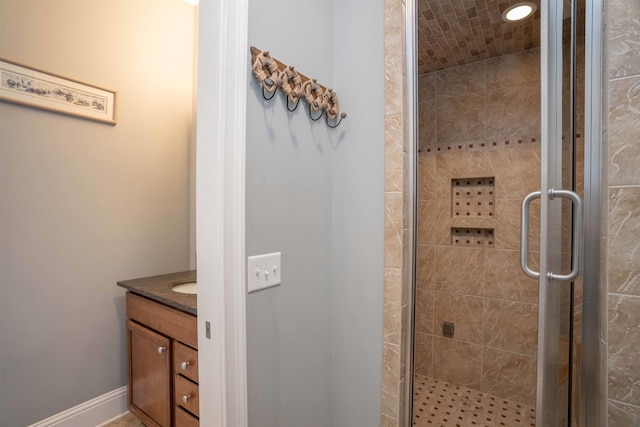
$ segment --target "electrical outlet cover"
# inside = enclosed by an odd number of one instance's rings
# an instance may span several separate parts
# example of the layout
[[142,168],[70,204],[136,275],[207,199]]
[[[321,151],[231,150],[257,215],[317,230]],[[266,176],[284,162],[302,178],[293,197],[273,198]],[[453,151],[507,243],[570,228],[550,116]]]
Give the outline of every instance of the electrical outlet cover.
[[247,285],[248,293],[250,293],[263,289],[279,285],[281,284],[281,252],[267,254],[248,257],[247,266]]

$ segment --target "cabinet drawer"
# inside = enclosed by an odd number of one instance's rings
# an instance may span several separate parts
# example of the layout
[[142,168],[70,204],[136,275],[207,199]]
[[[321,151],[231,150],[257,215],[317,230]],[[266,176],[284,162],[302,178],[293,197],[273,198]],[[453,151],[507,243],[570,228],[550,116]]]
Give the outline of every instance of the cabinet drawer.
[[198,354],[197,350],[191,348],[181,343],[174,341],[173,343],[174,369],[174,373],[183,375],[197,383],[198,381]]
[[126,309],[127,317],[152,329],[195,348],[197,348],[197,321],[195,316],[180,311],[127,291],[126,298]]
[[174,397],[175,405],[180,406],[197,416],[199,416],[199,394],[198,385],[178,375],[173,378],[175,379],[174,390],[175,392]]
[[176,406],[175,415],[175,427],[199,427],[199,420],[195,417],[181,408]]

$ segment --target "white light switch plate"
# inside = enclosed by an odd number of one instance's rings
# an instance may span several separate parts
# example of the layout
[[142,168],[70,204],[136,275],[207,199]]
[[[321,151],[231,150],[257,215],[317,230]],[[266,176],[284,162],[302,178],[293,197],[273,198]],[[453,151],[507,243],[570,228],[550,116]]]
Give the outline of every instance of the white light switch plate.
[[271,287],[276,286],[281,284],[281,252],[248,257],[247,270],[247,283],[248,293]]

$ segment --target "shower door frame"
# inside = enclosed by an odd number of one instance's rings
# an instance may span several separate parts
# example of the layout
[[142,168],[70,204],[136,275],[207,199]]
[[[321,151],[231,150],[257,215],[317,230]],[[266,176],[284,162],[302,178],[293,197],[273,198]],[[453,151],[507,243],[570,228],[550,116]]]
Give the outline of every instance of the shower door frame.
[[[585,36],[584,187],[582,225],[576,232],[582,237],[572,252],[579,254],[577,261],[583,281],[582,309],[583,313],[580,360],[581,364],[577,374],[571,365],[569,373],[580,382],[580,389],[573,390],[578,393],[579,410],[572,407],[574,401],[570,389],[568,407],[571,417],[566,421],[572,426],[574,414],[578,416],[579,426],[592,427],[606,425],[606,370],[602,367],[606,359],[606,342],[602,339],[606,334],[606,327],[602,324],[605,282],[601,276],[601,256],[600,237],[602,233],[602,152],[602,38],[603,0],[585,0],[586,14]],[[562,189],[562,126],[561,122],[562,96],[562,29],[563,3],[555,0],[541,0],[541,21],[542,119],[541,188],[540,279],[538,361],[538,375],[536,413],[537,427],[547,427],[553,425],[554,420],[546,418],[557,410],[557,389],[553,390],[553,384],[557,384],[556,371],[547,372],[549,357],[555,353],[555,348],[549,354],[545,349],[544,337],[560,327],[558,323],[550,323],[546,313],[553,313],[556,300],[546,297],[545,293],[559,284],[550,278],[550,270],[561,263],[551,266],[553,258],[547,251],[561,248],[551,246],[552,232],[552,209],[560,210],[559,203],[547,195],[552,188]],[[549,364],[552,369],[556,360]],[[575,167],[575,160],[570,167]]]
[[[563,118],[563,71],[563,10],[566,1],[548,0],[540,0],[541,21],[540,40],[541,114],[541,178],[539,194],[540,202],[540,247],[538,281],[539,294],[538,307],[537,373],[536,396],[536,427],[550,427],[558,425],[559,412],[560,390],[559,374],[561,361],[560,348],[560,331],[563,323],[570,323],[569,319],[561,317],[562,308],[561,299],[567,285],[564,281],[552,281],[548,275],[561,272],[561,255],[567,248],[562,245],[562,222],[569,220],[562,217],[562,200],[550,200],[549,191],[563,190]],[[566,402],[568,414],[572,413],[571,402]],[[567,390],[566,400],[570,400],[571,391]],[[576,248],[572,248],[571,258],[574,258]],[[569,167],[574,169],[576,161],[572,161]],[[522,259],[526,259],[527,253],[521,253]],[[523,225],[529,219],[522,217]],[[571,377],[571,365],[569,370],[568,381]],[[570,364],[571,356],[565,363]],[[569,97],[574,95],[570,89]],[[566,315],[571,316],[569,309]]]
[[605,254],[601,244],[601,238],[605,232],[603,222],[603,203],[606,180],[603,175],[606,148],[603,138],[603,74],[604,0],[586,0],[585,27],[585,51],[584,170],[583,225],[583,236],[593,237],[583,240],[582,275],[583,281],[582,314],[582,333],[580,405],[580,419],[584,427],[607,426],[606,394],[607,380],[606,336],[607,332],[606,301],[606,279],[603,275],[606,271],[602,264]]
[[[583,249],[579,261],[583,283],[583,309],[579,401],[580,407],[579,418],[581,427],[596,427],[606,425],[606,329],[603,325],[605,282],[602,277],[600,262],[602,255],[600,240],[602,233],[603,144],[602,139],[602,74],[603,0],[586,0],[585,50],[584,185],[582,235],[592,237],[583,239]],[[410,148],[407,171],[409,186],[406,190],[409,229],[407,266],[411,267],[404,288],[408,292],[407,335],[405,343],[408,347],[405,374],[404,405],[400,410],[404,414],[405,426],[413,425],[413,390],[415,319],[417,200],[418,119],[417,96],[417,3],[413,0],[406,0],[405,42],[406,50],[406,102],[405,127]],[[556,83],[562,84],[562,59],[549,61],[548,56],[542,54],[542,45],[550,35],[544,21],[549,19],[548,13],[551,6],[556,6],[562,18],[562,12],[557,0],[541,0],[542,19],[541,44],[541,71],[547,67],[554,66]],[[555,165],[551,171],[545,157],[549,148],[549,122],[543,118],[542,123],[541,189],[549,188],[551,175],[561,175],[562,164]],[[538,355],[539,372],[536,403],[536,410],[545,411],[544,373],[539,370],[545,365]],[[543,77],[542,86],[542,116],[559,123],[558,114],[552,115],[545,94],[547,87]],[[547,243],[541,228],[541,281],[546,280],[543,251]],[[536,416],[540,427],[543,417]],[[544,200],[540,212],[547,207]],[[561,134],[555,127],[556,137]],[[541,325],[545,325],[545,319],[541,319]]]

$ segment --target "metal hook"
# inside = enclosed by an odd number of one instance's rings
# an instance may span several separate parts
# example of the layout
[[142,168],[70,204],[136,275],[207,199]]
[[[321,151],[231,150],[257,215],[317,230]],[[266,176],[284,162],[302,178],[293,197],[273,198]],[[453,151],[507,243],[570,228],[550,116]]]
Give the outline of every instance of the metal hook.
[[263,84],[262,86],[262,90],[263,98],[268,101],[272,99],[274,99],[273,98],[277,92],[277,90],[275,90],[273,91],[271,96],[267,98],[265,91],[265,88]]
[[286,98],[287,102],[287,109],[289,112],[293,112],[298,108],[300,101],[300,97],[297,97],[297,100],[292,110],[289,106],[290,105],[290,101],[288,95]]
[[330,125],[328,115],[326,117],[326,123],[328,127],[333,129],[334,128],[338,127],[344,118],[346,118],[347,114],[343,112],[340,116],[340,120],[334,125]]
[[308,109],[310,118],[312,121],[316,121],[320,120],[324,113],[324,110],[321,110],[321,114],[316,118],[314,120],[312,113],[312,109],[311,104],[308,104]]

